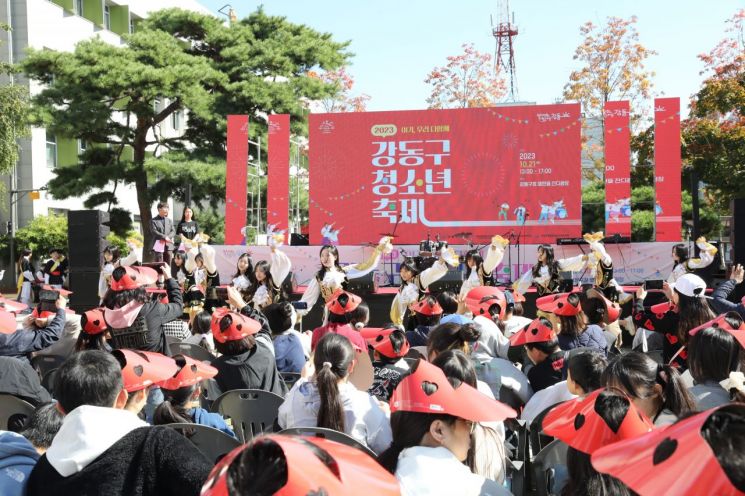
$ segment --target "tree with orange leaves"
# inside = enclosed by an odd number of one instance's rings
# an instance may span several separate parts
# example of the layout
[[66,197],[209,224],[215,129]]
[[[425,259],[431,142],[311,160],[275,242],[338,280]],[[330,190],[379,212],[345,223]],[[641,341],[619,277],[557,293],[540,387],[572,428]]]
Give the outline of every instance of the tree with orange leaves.
[[426,101],[429,109],[484,107],[495,105],[506,93],[506,86],[504,80],[495,73],[491,55],[480,52],[474,48],[473,44],[462,44],[463,53],[447,57],[447,65],[434,68],[428,75],[424,82],[431,86],[431,93]]
[[656,53],[640,43],[636,26],[637,18],[633,16],[628,19],[608,17],[605,25],[601,26],[588,22],[581,26],[579,30],[584,39],[575,51],[573,59],[581,63],[581,67],[570,74],[569,81],[564,88],[563,97],[565,101],[577,101],[581,103],[585,118],[583,122],[583,161],[591,161],[594,166],[587,174],[591,178],[601,178],[604,170],[604,156],[603,109],[607,101],[630,100],[632,130],[640,121],[643,113],[638,110],[645,108],[640,102],[652,97],[652,80],[654,72],[646,70],[645,63],[648,58]]
[[366,110],[367,103],[371,97],[366,94],[362,94],[356,95],[352,94],[352,89],[355,83],[354,79],[347,71],[347,67],[343,66],[335,70],[329,70],[319,74],[311,70],[308,75],[319,79],[326,84],[336,86],[338,90],[335,96],[323,99],[319,101],[319,111],[330,113],[345,112],[362,112]]

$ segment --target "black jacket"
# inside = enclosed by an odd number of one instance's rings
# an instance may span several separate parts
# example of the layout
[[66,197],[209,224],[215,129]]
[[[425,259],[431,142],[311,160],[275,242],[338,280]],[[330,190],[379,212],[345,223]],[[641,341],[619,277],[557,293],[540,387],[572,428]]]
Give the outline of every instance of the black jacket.
[[41,350],[58,341],[64,327],[65,321],[65,309],[58,309],[55,316],[44,328],[35,328],[32,330],[21,329],[9,334],[0,333],[0,356],[9,356],[27,360],[27,355],[32,352]]
[[711,305],[718,314],[734,311],[738,313],[745,320],[745,305],[742,303],[734,303],[728,300],[730,294],[734,291],[736,284],[733,278],[723,282],[713,291]]
[[277,369],[275,357],[267,346],[263,342],[257,341],[255,347],[243,354],[231,356],[223,355],[210,364],[219,371],[215,378],[221,393],[236,389],[259,389],[274,393],[280,396],[285,396],[286,388]]
[[[156,216],[151,220],[150,225],[151,232],[154,240],[162,240],[166,238],[174,239],[175,235],[175,231],[172,220],[167,217]],[[174,249],[172,243],[167,243],[166,247],[170,250]]]
[[0,357],[0,394],[8,394],[22,399],[36,406],[52,401],[52,398],[48,391],[41,385],[39,376],[29,363],[12,357]]
[[50,465],[45,454],[40,458],[29,477],[26,492],[28,496],[52,496],[57,495],[100,496],[136,495],[147,496],[198,496],[202,485],[206,480],[213,465],[192,443],[173,429],[155,426],[138,428],[123,437],[81,471],[64,478]]

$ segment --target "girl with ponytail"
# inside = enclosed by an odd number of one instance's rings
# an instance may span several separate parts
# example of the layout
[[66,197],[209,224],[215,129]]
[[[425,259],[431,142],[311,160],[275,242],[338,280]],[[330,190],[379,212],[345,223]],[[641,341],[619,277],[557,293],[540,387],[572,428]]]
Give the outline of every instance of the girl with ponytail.
[[427,349],[427,357],[431,363],[439,354],[449,350],[459,350],[470,356],[471,347],[479,338],[481,334],[478,324],[469,324],[461,325],[453,323],[446,323],[436,327],[428,334]]
[[312,362],[314,370],[311,377],[304,377],[296,382],[279,409],[278,423],[281,428],[310,427],[321,427],[344,432],[378,453],[387,448],[391,441],[391,431],[388,419],[375,398],[364,391],[359,391],[349,380],[349,376],[356,363],[354,347],[347,337],[334,333],[328,333],[321,338],[316,345]]
[[656,426],[674,423],[679,417],[695,409],[695,403],[677,370],[669,365],[660,365],[647,355],[639,352],[632,351],[617,357],[609,363],[600,381],[608,388],[615,388],[623,392],[631,398],[635,406],[651,419]]

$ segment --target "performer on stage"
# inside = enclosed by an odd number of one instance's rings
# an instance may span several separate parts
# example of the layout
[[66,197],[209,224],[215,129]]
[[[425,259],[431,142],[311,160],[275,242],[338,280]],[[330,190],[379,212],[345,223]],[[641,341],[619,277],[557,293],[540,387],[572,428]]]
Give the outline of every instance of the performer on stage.
[[67,273],[68,263],[61,249],[55,249],[50,250],[50,259],[45,264],[43,269],[44,277],[44,283],[47,284],[56,289],[60,289],[63,285],[64,279]]
[[478,250],[471,250],[466,253],[466,277],[461,287],[459,295],[462,301],[468,292],[475,287],[482,286],[494,286],[495,282],[492,273],[502,260],[504,256],[504,251],[510,242],[499,235],[492,236],[490,248],[488,248],[485,261],[481,256]]
[[689,258],[689,252],[688,247],[684,244],[677,244],[673,246],[672,253],[674,264],[673,269],[667,280],[669,284],[675,283],[679,277],[687,273],[690,273],[697,269],[702,269],[708,266],[712,263],[717,252],[717,248],[711,244],[703,237],[699,237],[696,241],[696,245],[701,249],[699,258]]
[[210,297],[209,288],[220,286],[219,275],[215,261],[215,249],[208,244],[209,236],[199,233],[191,240],[185,238],[183,242],[187,249],[186,271],[188,275],[185,283],[184,310],[191,317],[203,309],[211,312],[213,307],[218,303]]
[[104,264],[99,279],[99,285],[98,294],[102,301],[104,296],[109,288],[109,282],[114,269],[121,266],[129,266],[142,261],[142,244],[138,239],[131,238],[127,240],[127,245],[130,250],[128,255],[124,258],[120,258],[120,251],[118,247],[114,246],[109,246],[103,250]]
[[17,262],[17,266],[19,274],[18,285],[18,301],[27,305],[31,306],[33,300],[32,283],[34,280],[34,270],[31,262],[32,250],[25,248]]
[[249,253],[243,253],[236,262],[236,271],[230,284],[239,290],[244,301],[250,301],[252,294],[248,291],[255,282],[254,267]]
[[172,257],[171,262],[171,277],[175,279],[179,284],[183,292],[185,283],[187,278],[188,274],[186,270],[186,258],[184,253],[179,251],[175,251]]
[[270,233],[268,238],[271,249],[271,263],[264,260],[258,262],[255,267],[255,280],[247,292],[252,295],[250,303],[254,308],[260,310],[270,304],[280,302],[287,295],[282,295],[281,286],[285,279],[289,275],[291,268],[291,262],[288,256],[279,249],[284,240],[284,234],[280,233]]
[[446,274],[448,269],[448,265],[455,267],[458,263],[458,257],[451,247],[442,250],[440,257],[432,266],[422,271],[416,262],[411,258],[407,259],[401,266],[400,270],[401,284],[399,290],[392,303],[390,314],[391,322],[398,326],[403,325],[405,315],[410,306],[423,298],[428,287]]
[[539,297],[548,294],[557,293],[559,284],[559,271],[578,271],[583,269],[591,256],[585,255],[579,255],[564,259],[555,260],[553,247],[547,244],[543,244],[538,246],[538,262],[528,271],[523,274],[518,281],[513,284],[514,291],[522,295],[526,292],[533,283],[535,284]]
[[338,249],[331,245],[324,245],[320,251],[321,268],[310,282],[300,301],[307,303],[308,311],[314,306],[320,295],[327,303],[337,290],[344,287],[348,280],[364,276],[374,270],[377,266],[383,253],[388,253],[392,250],[391,237],[384,236],[374,250],[369,259],[359,264],[353,264],[342,267],[339,263]]
[[588,258],[588,266],[595,265],[596,274],[595,277],[595,284],[609,300],[624,304],[633,296],[624,292],[613,276],[613,262],[612,258],[607,252],[602,242],[604,236],[603,232],[597,232],[595,233],[587,233],[583,235],[584,240],[589,244],[591,249],[596,256]]

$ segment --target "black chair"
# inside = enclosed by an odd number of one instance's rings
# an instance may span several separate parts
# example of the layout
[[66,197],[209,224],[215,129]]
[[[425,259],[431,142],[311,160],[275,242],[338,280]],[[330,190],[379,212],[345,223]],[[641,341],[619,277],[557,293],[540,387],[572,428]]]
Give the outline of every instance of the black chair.
[[45,374],[41,381],[41,385],[50,393],[54,394],[54,387],[56,379],[58,369],[53,369]]
[[507,419],[503,422],[508,430],[506,439],[513,445],[512,455],[508,457],[510,461],[507,467],[508,474],[511,479],[511,492],[516,495],[525,494],[524,490],[528,487],[529,481],[529,473],[530,463],[528,435],[526,421],[517,419]]
[[227,434],[217,429],[207,426],[190,423],[177,423],[173,424],[167,424],[168,427],[176,430],[187,438],[212,462],[216,463],[232,450],[241,445],[241,442]]
[[215,356],[211,354],[208,350],[201,346],[193,344],[181,342],[169,343],[169,349],[172,356],[178,354],[184,355],[197,360],[209,363],[215,360]]
[[288,390],[292,388],[293,386],[301,377],[300,373],[288,372],[280,372],[281,377],[287,387]]
[[568,445],[557,439],[549,444],[536,455],[532,462],[533,474],[537,496],[548,496],[559,493],[563,487],[565,480],[566,472],[561,471],[561,467],[566,467],[566,460]]
[[286,435],[308,436],[312,436],[337,442],[361,450],[373,458],[377,458],[377,455],[365,445],[345,433],[330,429],[318,427],[299,427],[284,429],[278,433]]
[[19,432],[27,421],[35,411],[35,407],[31,404],[17,397],[6,394],[0,394],[0,430],[6,430],[15,432]]
[[[182,341],[178,338],[167,335],[165,336],[166,344],[167,347],[170,351],[172,343],[173,344],[179,343]],[[174,354],[173,352],[170,354]]]
[[554,438],[544,434],[542,425],[545,417],[558,404],[551,405],[546,408],[534,418],[528,428],[529,434],[531,451],[534,456],[554,440]]
[[519,412],[524,405],[523,401],[517,394],[514,390],[506,386],[502,385],[499,390],[498,401],[507,405]]
[[278,417],[278,409],[283,402],[283,398],[273,393],[264,390],[240,389],[227,392],[218,397],[212,405],[211,410],[231,419],[233,429],[241,442],[247,442],[264,432],[271,432]]
[[200,406],[206,410],[210,411],[213,403],[222,393],[215,379],[211,378],[205,380],[200,383],[202,391],[200,397]]
[[39,378],[42,379],[49,372],[60,367],[66,359],[66,357],[57,355],[37,355],[31,359],[30,364],[36,370],[39,375]]

